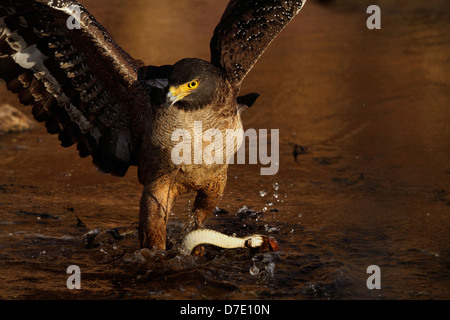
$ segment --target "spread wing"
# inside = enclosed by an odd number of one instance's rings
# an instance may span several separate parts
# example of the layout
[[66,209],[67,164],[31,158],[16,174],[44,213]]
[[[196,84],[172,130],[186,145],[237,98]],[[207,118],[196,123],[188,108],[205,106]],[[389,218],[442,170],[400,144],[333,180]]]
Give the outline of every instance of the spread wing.
[[145,113],[137,107],[149,104],[148,96],[137,83],[139,63],[119,47],[103,27],[77,1],[63,0],[0,0],[0,77],[6,82],[7,88],[17,94],[21,103],[32,106],[32,112],[36,120],[44,122],[49,133],[58,134],[62,145],[66,147],[76,144],[81,157],[92,155],[94,163],[100,171],[120,176],[125,174],[129,166],[138,162],[135,156],[139,137],[139,125],[133,125],[134,118]]
[[211,63],[224,69],[236,85],[239,86],[244,78],[265,50],[277,35],[295,16],[301,9],[306,0],[257,0],[253,1],[243,0],[231,0],[226,9],[218,25],[215,30],[210,43],[211,55]]

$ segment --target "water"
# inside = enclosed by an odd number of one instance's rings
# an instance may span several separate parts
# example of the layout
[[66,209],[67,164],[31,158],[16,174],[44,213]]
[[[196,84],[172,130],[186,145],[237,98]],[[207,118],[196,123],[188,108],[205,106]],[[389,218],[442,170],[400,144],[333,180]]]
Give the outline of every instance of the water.
[[[348,1],[308,2],[300,15],[289,25],[266,52],[245,80],[242,93],[259,92],[261,97],[244,116],[244,128],[280,129],[280,170],[276,176],[260,176],[260,165],[234,165],[230,167],[228,184],[219,208],[207,221],[208,228],[239,236],[258,232],[274,236],[283,250],[279,252],[250,251],[245,249],[225,250],[208,247],[204,257],[181,256],[177,250],[182,226],[188,219],[191,195],[179,198],[168,223],[168,252],[139,251],[136,233],[122,239],[102,237],[98,247],[86,248],[84,237],[90,230],[136,224],[141,190],[133,167],[123,179],[98,174],[88,159],[79,159],[75,148],[61,149],[56,137],[48,135],[41,124],[30,133],[0,137],[0,299],[115,298],[170,299],[450,299],[450,217],[450,97],[449,92],[450,44],[450,6],[447,1],[378,1],[382,11],[382,30],[368,30],[365,25],[368,1]],[[121,46],[136,58],[157,65],[171,63],[185,57],[208,58],[209,39],[227,1],[153,1],[117,1],[83,1]],[[82,269],[82,290],[68,290],[66,268],[74,263]],[[381,290],[369,290],[366,285],[369,265],[379,265],[381,272]],[[2,87],[0,102],[17,103],[17,99]],[[77,225],[78,216],[86,226]]]

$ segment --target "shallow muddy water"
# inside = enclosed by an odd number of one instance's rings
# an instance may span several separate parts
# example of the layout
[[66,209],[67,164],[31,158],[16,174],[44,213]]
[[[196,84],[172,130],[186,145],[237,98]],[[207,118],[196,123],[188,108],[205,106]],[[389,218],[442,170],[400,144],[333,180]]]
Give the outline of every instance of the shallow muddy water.
[[[279,252],[256,252],[244,249],[224,250],[208,247],[205,257],[182,256],[177,251],[182,226],[188,219],[193,194],[179,198],[168,222],[168,252],[139,251],[137,235],[131,234],[121,239],[103,238],[97,247],[87,248],[83,237],[87,232],[97,228],[101,230],[137,223],[141,187],[137,181],[136,168],[132,168],[123,179],[99,174],[88,159],[79,159],[75,148],[61,148],[56,136],[47,135],[43,124],[28,133],[0,136],[0,299],[92,299],[96,298],[175,299],[450,299],[450,32],[450,4],[443,0],[417,1],[378,1],[381,11],[381,30],[368,30],[366,9],[373,1],[308,1],[302,11],[271,45],[244,81],[242,93],[258,92],[262,95],[243,118],[245,128],[280,129],[280,168],[275,176],[260,176],[260,165],[230,165],[227,189],[218,209],[206,222],[207,227],[229,234],[244,235],[257,232],[275,236],[283,250]],[[209,39],[228,1],[191,1],[97,0],[81,2],[106,28],[120,45],[134,57],[154,65],[172,63],[184,57],[209,58]],[[68,290],[66,269],[70,264],[81,267],[81,290]],[[368,290],[366,269],[371,265],[380,266],[381,289]],[[16,98],[1,86],[0,103],[8,102],[31,114],[26,107],[19,106]],[[77,216],[86,226],[78,226]],[[294,158],[295,145],[299,152]]]

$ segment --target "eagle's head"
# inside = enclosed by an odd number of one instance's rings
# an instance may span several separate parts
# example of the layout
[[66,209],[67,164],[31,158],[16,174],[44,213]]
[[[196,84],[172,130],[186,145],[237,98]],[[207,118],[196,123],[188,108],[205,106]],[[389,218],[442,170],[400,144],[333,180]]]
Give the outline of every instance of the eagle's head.
[[187,58],[179,61],[173,65],[173,69],[166,90],[166,99],[167,107],[175,106],[187,110],[194,110],[202,108],[215,102],[221,93],[225,94],[224,90],[226,89],[225,78],[225,73],[219,68],[204,60],[193,58]]

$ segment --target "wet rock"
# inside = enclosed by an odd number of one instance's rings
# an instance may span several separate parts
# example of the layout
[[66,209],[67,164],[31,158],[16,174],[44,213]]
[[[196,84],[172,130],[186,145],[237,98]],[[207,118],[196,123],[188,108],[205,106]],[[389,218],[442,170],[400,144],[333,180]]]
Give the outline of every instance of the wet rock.
[[217,207],[214,210],[214,215],[218,216],[220,215],[224,215],[228,214],[228,211],[224,209]]
[[0,105],[0,134],[14,133],[21,132],[33,129],[35,125],[35,123],[21,112],[17,109],[7,104],[2,104],[4,105]]
[[132,235],[137,235],[137,227],[133,226],[126,226],[122,227],[118,227],[106,230],[102,230],[98,228],[93,229],[88,232],[84,234],[83,239],[84,239],[85,247],[89,249],[99,247],[103,245],[114,245],[117,240],[122,240],[125,236]]

